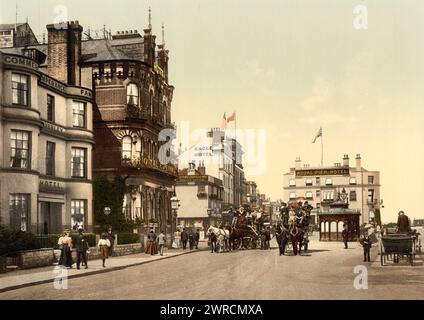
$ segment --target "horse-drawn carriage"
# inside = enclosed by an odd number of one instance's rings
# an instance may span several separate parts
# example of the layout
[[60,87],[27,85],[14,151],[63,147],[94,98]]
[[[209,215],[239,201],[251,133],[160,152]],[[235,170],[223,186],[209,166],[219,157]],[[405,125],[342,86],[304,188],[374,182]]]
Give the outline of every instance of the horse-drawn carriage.
[[412,267],[415,254],[414,239],[412,235],[403,233],[392,233],[392,234],[381,235],[380,248],[380,257],[382,267],[386,262],[386,258],[393,261],[394,263],[398,263],[401,258],[406,258]]

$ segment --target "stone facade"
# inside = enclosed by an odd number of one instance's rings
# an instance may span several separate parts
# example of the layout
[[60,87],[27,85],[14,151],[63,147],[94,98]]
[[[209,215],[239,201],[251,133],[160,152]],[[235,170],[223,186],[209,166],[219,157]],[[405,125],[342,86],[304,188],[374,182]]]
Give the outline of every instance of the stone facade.
[[302,166],[300,158],[296,159],[295,167],[291,169],[289,173],[284,174],[283,201],[294,201],[299,197],[304,197],[315,209],[312,214],[315,215],[320,212],[337,198],[338,193],[345,189],[348,197],[349,208],[357,212],[361,212],[361,223],[369,221],[374,211],[381,208],[380,186],[380,172],[368,170],[362,167],[361,156],[357,154],[354,167],[349,164],[349,155],[344,155],[342,163],[335,163],[334,166],[315,167],[311,167],[307,165]]
[[[59,81],[48,74],[52,69],[49,63],[55,60],[68,60],[67,55],[48,60],[45,53],[51,44],[31,48],[17,47],[0,49],[0,94],[2,98],[0,109],[0,223],[16,229],[38,233],[58,233],[67,228],[76,228],[79,224],[87,230],[91,230],[92,222],[92,150],[94,143],[91,79],[91,75],[87,78],[78,77],[78,81],[63,78]],[[68,28],[66,33],[70,38],[74,29],[81,30],[77,23],[69,23],[63,28]],[[58,30],[49,28],[49,37],[52,38]],[[73,69],[79,69],[79,64],[73,64]]]

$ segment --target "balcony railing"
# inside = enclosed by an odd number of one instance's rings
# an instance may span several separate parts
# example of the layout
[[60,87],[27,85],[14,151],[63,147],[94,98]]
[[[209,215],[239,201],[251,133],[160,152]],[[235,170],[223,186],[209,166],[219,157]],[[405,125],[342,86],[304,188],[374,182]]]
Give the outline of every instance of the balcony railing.
[[177,177],[178,175],[178,170],[176,166],[171,164],[161,164],[158,160],[154,159],[144,158],[133,157],[132,159],[123,159],[122,161],[122,165],[124,166],[143,169],[147,169],[157,171],[173,176]]
[[146,120],[150,119],[151,115],[151,113],[147,110],[138,106],[127,105],[127,117],[129,118]]

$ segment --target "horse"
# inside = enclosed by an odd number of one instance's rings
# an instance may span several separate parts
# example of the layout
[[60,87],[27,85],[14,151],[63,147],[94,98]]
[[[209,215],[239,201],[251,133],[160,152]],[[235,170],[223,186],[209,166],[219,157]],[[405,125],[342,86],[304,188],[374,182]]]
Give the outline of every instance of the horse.
[[219,247],[219,252],[222,252],[224,248],[224,251],[228,249],[228,240],[230,237],[230,232],[227,230],[210,226],[207,232],[209,234],[214,233],[216,236],[218,241]]
[[303,244],[303,240],[304,232],[302,228],[297,225],[295,221],[290,222],[289,232],[293,248],[293,251],[294,255],[298,255],[297,254],[301,255],[301,249]]
[[242,247],[243,243],[244,234],[242,230],[236,228],[231,226],[227,226],[226,228],[229,232],[230,233],[229,240],[229,247],[230,251],[236,249],[236,241],[237,241],[239,245],[238,247],[239,249]]

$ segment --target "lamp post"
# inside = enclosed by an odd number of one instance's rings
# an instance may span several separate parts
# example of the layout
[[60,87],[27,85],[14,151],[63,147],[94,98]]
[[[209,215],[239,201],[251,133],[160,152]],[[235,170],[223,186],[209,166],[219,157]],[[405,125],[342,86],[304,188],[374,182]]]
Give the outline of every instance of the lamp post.
[[175,225],[177,225],[177,212],[180,206],[179,202],[181,201],[176,197],[175,193],[174,196],[170,198],[171,203],[171,207],[173,215],[173,219],[175,220]]

